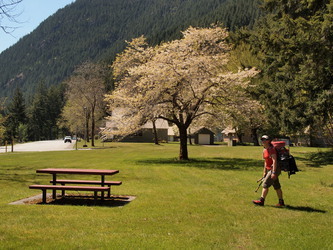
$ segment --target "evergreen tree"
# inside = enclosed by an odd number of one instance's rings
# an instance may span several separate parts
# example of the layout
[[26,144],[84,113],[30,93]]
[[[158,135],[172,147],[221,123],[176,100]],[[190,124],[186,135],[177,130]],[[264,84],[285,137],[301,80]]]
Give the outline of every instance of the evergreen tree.
[[41,83],[38,88],[37,92],[34,96],[30,109],[29,116],[28,128],[29,134],[29,139],[34,141],[41,140],[47,140],[55,139],[59,137],[59,129],[57,123],[60,117],[64,103],[64,98],[63,96],[64,90],[62,85],[57,87],[53,86],[48,89],[45,86],[45,84]]
[[47,139],[48,129],[48,113],[47,106],[48,108],[47,96],[47,90],[44,84],[40,84],[36,93],[34,97],[29,116],[29,138],[34,141],[43,140]]
[[19,132],[19,127],[25,124],[27,119],[26,116],[26,112],[25,103],[22,92],[19,88],[16,88],[14,95],[11,102],[8,107],[8,111],[7,118],[5,123],[7,140],[11,140],[13,144],[13,139],[16,138],[20,141],[22,141],[25,136],[20,133]]
[[4,140],[5,132],[5,128],[4,124],[6,119],[4,116],[4,101],[5,103],[4,99],[0,99],[0,143]]
[[333,66],[332,34],[333,30],[333,0],[296,1],[292,0],[283,1],[279,0],[264,1],[264,9],[267,14],[257,25],[249,40],[263,63],[261,79],[257,94],[265,106],[269,116],[272,127],[279,127],[282,133],[291,133],[304,130],[308,126],[313,127],[319,124],[327,123],[332,116],[333,78],[332,70]]
[[62,110],[64,106],[64,87],[65,86],[62,85],[58,86],[52,86],[48,89],[47,96],[47,104],[48,110],[47,114],[48,114],[47,120],[48,136],[49,139],[57,139],[59,136],[59,132],[58,121],[61,115]]

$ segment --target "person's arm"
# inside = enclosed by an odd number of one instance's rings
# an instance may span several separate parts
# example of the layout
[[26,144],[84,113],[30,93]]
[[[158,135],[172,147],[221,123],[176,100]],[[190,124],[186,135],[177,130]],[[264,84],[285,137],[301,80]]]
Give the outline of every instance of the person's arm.
[[264,162],[264,166],[263,173],[263,177],[265,177],[267,173],[266,162],[265,160]]

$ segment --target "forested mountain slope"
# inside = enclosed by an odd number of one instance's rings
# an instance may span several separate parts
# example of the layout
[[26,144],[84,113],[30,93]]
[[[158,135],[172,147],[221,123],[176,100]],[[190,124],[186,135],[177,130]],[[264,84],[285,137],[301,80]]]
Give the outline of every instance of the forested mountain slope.
[[90,60],[94,61],[103,60],[111,62],[117,53],[124,49],[125,41],[145,34],[151,44],[174,39],[180,37],[180,31],[184,30],[190,25],[194,26],[205,27],[213,23],[222,23],[230,29],[242,26],[252,25],[259,14],[258,0],[92,0],[76,0],[75,2],[60,10],[46,20],[36,29],[13,46],[0,54],[0,96],[11,96],[16,87],[20,87],[26,96],[33,94],[38,84],[42,83],[46,86],[58,84],[71,74],[75,67],[85,61]]

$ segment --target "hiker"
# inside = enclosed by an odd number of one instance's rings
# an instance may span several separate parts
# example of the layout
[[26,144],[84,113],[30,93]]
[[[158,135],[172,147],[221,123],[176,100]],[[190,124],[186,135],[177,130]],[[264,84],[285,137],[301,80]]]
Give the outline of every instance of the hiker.
[[281,207],[285,205],[284,203],[282,189],[281,191],[281,186],[279,181],[278,176],[281,172],[281,170],[277,168],[277,154],[276,150],[272,144],[271,141],[270,137],[264,134],[261,138],[262,143],[264,147],[263,153],[263,157],[265,161],[264,163],[264,167],[263,178],[264,176],[262,193],[260,199],[256,200],[253,200],[253,204],[263,206],[265,202],[265,199],[268,193],[270,186],[273,186],[277,194],[279,201],[279,203],[275,206]]

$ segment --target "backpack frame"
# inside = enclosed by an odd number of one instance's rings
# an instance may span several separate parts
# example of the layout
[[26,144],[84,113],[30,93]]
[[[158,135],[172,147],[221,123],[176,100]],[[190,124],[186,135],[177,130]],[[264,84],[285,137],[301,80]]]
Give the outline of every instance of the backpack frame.
[[290,153],[289,149],[287,148],[286,147],[286,143],[283,141],[272,141],[272,145],[273,145],[276,151],[277,155],[277,166],[281,171],[288,172],[288,177],[289,179],[291,174],[292,175],[299,171],[297,167],[296,162],[294,158]]

